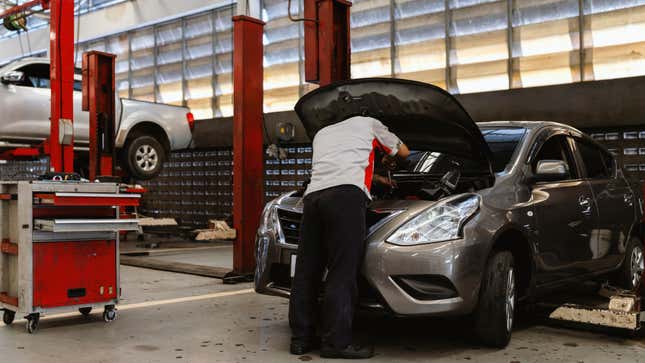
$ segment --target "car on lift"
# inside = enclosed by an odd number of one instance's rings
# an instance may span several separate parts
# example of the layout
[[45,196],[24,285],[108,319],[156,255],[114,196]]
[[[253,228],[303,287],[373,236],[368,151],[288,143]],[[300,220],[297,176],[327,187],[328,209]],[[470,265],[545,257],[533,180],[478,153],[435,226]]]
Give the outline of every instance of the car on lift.
[[[168,159],[170,151],[189,147],[192,140],[193,117],[188,108],[121,98],[117,96],[116,109],[115,145],[122,163],[135,179],[150,179],[160,173],[164,161]],[[0,147],[4,149],[23,146],[41,142],[49,136],[50,130],[49,118],[51,97],[50,86],[50,69],[49,60],[44,58],[24,58],[0,68],[0,109],[4,111],[0,116]],[[86,149],[89,143],[89,113],[82,111],[81,74],[78,68],[75,73],[74,92],[74,133],[75,149]]]
[[[583,133],[569,126],[552,122],[492,122],[476,124],[453,96],[438,87],[418,82],[393,79],[362,79],[338,83],[315,90],[301,98],[295,109],[311,139],[322,128],[356,115],[370,116],[380,120],[401,138],[413,151],[402,167],[389,175],[397,185],[395,189],[372,187],[373,198],[367,216],[366,254],[359,282],[359,300],[362,307],[380,308],[397,316],[470,316],[480,340],[489,346],[504,347],[509,343],[518,302],[528,302],[580,281],[609,278],[630,290],[638,285],[644,268],[642,233],[642,196],[630,184],[612,156],[605,148]],[[301,190],[288,193],[268,203],[263,211],[257,237],[255,288],[258,293],[287,297],[294,272],[303,202]]]

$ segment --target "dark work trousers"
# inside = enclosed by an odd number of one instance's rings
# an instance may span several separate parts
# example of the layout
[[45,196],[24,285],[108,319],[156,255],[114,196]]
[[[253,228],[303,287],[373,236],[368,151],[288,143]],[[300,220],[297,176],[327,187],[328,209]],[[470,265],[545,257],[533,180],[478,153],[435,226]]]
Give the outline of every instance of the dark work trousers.
[[[319,311],[322,313],[320,326],[323,344],[340,349],[344,348],[352,343],[352,327],[355,307],[358,293],[357,278],[364,258],[366,230],[366,212],[368,199],[362,190],[352,185],[343,185],[308,194],[304,199],[304,210],[302,218],[300,243],[298,249],[295,274],[292,286],[289,310],[289,317],[293,341],[309,341],[315,337]],[[319,309],[318,300],[323,283],[324,289],[321,312]],[[325,282],[321,282],[326,268],[328,271]]]

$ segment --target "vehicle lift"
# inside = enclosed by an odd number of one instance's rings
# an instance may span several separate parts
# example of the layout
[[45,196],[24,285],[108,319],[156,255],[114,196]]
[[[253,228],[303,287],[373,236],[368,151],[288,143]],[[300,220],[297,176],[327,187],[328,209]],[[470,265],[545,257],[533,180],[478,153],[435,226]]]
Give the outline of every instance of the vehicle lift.
[[[234,267],[232,272],[225,277],[225,283],[231,283],[252,280],[252,275],[255,268],[255,238],[264,204],[263,178],[264,174],[263,117],[263,46],[262,41],[264,21],[245,15],[233,16],[234,68],[233,74],[234,80],[234,114],[233,147],[234,151],[233,182],[234,227],[237,231],[237,236],[234,246]],[[307,81],[323,86],[333,82],[350,78],[350,2],[343,0],[304,0],[304,19],[290,19],[304,22],[305,36],[305,75]]]
[[[628,333],[630,335],[635,335],[640,332],[645,318],[645,313],[641,298],[644,294],[642,279],[645,278],[645,273],[642,274],[640,286],[633,291],[624,290],[604,284],[592,294],[588,292],[566,297],[556,296],[556,300],[547,298],[537,304],[538,308],[549,310],[548,318],[552,321],[563,324],[568,327],[584,329],[598,329]],[[570,302],[562,304],[563,299]]]
[[119,281],[119,231],[138,230],[138,220],[121,218],[120,208],[139,206],[140,191],[117,183],[114,178],[114,99],[115,95],[114,56],[105,53],[91,52],[83,55],[83,109],[90,112],[90,169],[91,181],[81,180],[73,171],[73,87],[74,65],[74,0],[33,0],[0,13],[0,20],[11,16],[13,20],[35,12],[50,10],[51,104],[51,125],[49,138],[38,148],[17,149],[2,154],[3,158],[30,157],[48,155],[50,159],[50,172],[37,181],[0,181],[0,306],[5,324],[10,325],[18,313],[27,319],[26,330],[33,334],[38,328],[41,314],[77,309],[84,315],[88,315],[93,307],[104,307],[103,317],[106,322],[116,319],[116,308],[121,292]]

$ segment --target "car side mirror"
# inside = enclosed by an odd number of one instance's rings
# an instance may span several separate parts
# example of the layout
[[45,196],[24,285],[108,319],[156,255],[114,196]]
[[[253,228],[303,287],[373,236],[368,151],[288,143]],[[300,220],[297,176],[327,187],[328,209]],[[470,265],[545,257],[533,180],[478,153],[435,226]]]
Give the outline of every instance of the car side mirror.
[[13,84],[17,83],[22,82],[25,80],[25,76],[24,72],[18,71],[12,71],[0,76],[0,81],[4,84]]
[[564,161],[560,160],[539,160],[534,175],[531,180],[534,182],[551,181],[555,181],[567,179],[569,175],[568,165]]

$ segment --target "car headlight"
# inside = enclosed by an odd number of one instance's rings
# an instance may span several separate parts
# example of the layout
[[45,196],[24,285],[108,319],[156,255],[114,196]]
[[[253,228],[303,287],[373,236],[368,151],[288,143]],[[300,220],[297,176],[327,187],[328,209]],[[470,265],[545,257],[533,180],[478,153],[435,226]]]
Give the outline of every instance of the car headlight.
[[466,221],[478,211],[480,203],[480,196],[472,194],[463,194],[439,202],[425,210],[418,215],[398,228],[386,241],[393,244],[407,246],[446,241],[459,238],[463,226]]
[[278,221],[277,214],[277,210],[276,206],[280,204],[284,199],[291,196],[295,192],[289,192],[271,201],[266,204],[261,215],[260,223],[258,231],[259,235],[275,233]]
[[277,213],[275,208],[277,199],[274,199],[266,204],[261,215],[260,223],[259,227],[258,234],[262,235],[263,234],[267,234],[275,231],[276,223],[277,220],[276,215]]

